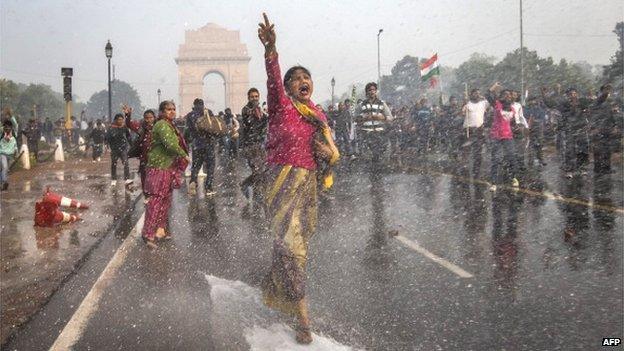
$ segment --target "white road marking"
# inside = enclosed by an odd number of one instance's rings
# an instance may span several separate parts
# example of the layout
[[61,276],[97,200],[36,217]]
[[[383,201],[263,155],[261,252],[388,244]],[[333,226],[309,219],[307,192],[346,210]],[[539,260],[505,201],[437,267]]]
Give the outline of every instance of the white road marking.
[[126,238],[97,280],[69,321],[50,349],[55,351],[70,350],[81,337],[88,322],[91,318],[98,308],[99,302],[106,288],[109,286],[118,270],[124,262],[128,254],[138,243],[137,239],[142,229],[144,221],[144,213],[138,221],[133,229]]
[[418,244],[418,243],[400,235],[394,237],[407,247],[421,254],[449,270],[457,275],[462,278],[471,278],[474,276],[460,267],[432,253]]

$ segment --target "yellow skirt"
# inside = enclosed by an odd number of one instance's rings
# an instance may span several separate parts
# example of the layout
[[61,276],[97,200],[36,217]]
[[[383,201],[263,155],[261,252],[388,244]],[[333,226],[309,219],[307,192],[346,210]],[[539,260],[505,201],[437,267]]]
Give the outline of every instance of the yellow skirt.
[[268,189],[267,198],[267,206],[271,221],[270,227],[274,237],[272,265],[269,273],[263,283],[263,301],[269,307],[290,315],[298,315],[298,302],[305,297],[305,286],[306,276],[305,269],[307,258],[308,241],[315,231],[317,222],[317,185],[315,171],[285,165],[276,167],[273,172],[274,179]]

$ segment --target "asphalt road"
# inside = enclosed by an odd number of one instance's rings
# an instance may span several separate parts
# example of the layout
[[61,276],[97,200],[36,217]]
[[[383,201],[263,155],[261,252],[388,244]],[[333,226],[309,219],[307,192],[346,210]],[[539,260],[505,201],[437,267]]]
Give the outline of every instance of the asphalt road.
[[175,238],[153,253],[144,246],[133,230],[123,242],[105,242],[84,275],[77,274],[5,349],[42,350],[67,342],[78,350],[94,349],[157,350],[349,350],[353,349],[384,350],[600,350],[603,337],[623,337],[622,238],[624,218],[619,206],[622,194],[610,179],[595,181],[553,179],[549,183],[562,197],[558,199],[524,192],[500,191],[491,194],[485,185],[438,173],[395,172],[388,170],[369,172],[362,163],[340,169],[333,194],[320,202],[319,228],[310,245],[308,268],[308,292],[315,342],[306,348],[294,344],[290,320],[262,306],[258,287],[269,266],[271,243],[263,217],[247,207],[237,184],[248,172],[242,164],[229,164],[219,171],[218,194],[212,198],[186,195],[184,188],[174,194],[171,228]]

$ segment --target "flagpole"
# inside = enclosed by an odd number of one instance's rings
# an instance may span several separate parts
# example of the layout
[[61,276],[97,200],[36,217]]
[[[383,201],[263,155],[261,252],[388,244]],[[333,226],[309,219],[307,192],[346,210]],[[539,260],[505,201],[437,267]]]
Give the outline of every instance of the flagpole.
[[442,83],[441,78],[442,74],[441,73],[441,68],[439,56],[438,57],[436,52],[434,55],[436,55],[437,59],[439,73],[438,78],[438,85],[440,96],[442,96],[442,91],[441,87]]
[[523,42],[523,7],[522,0],[520,0],[519,3],[520,25],[520,57],[521,79],[521,104],[523,104],[524,106],[525,101],[524,94],[525,96],[524,85],[525,85],[524,78],[524,65]]

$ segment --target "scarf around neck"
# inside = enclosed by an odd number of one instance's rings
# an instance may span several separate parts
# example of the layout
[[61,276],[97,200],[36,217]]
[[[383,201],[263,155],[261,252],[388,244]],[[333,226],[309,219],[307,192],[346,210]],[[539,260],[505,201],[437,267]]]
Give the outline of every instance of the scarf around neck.
[[305,121],[309,123],[315,127],[323,139],[322,141],[331,149],[332,153],[328,161],[328,169],[324,172],[323,179],[323,184],[325,189],[329,189],[333,184],[333,173],[330,168],[335,164],[336,164],[340,157],[339,151],[334,143],[329,126],[322,120],[320,118],[316,112],[308,106],[296,100],[292,99],[293,106],[295,107]]

